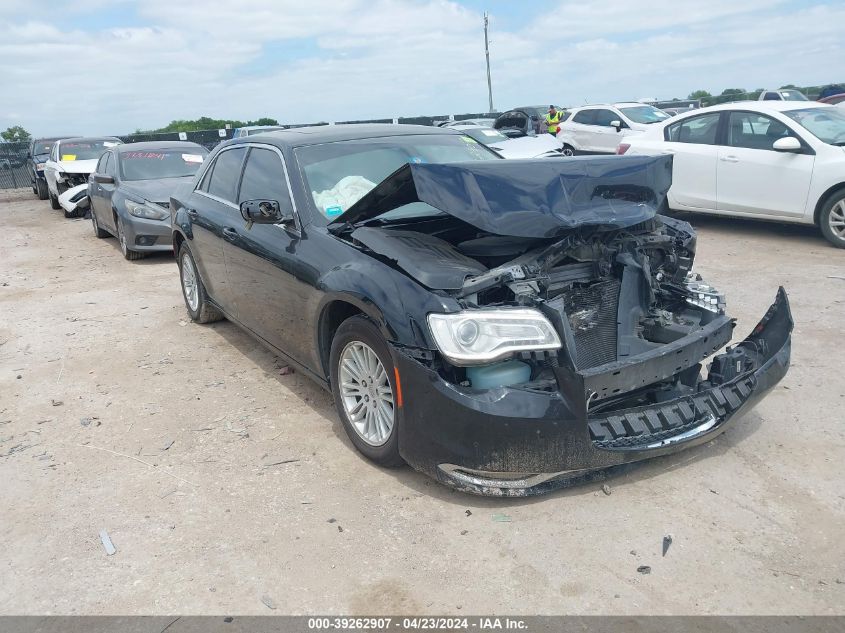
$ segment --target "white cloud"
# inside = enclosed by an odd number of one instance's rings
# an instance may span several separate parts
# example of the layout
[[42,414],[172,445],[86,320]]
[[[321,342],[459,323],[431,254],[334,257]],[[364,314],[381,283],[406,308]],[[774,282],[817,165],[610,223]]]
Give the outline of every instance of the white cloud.
[[[484,110],[487,101],[480,14],[447,0],[333,0],[329,9],[296,0],[245,0],[223,4],[205,0],[123,0],[117,5],[100,0],[72,0],[62,8],[50,8],[56,19],[11,20],[12,12],[0,13],[0,71],[6,108],[24,116],[2,118],[0,128],[19,123],[36,133],[124,133],[201,115],[247,119],[267,115],[286,121],[337,120]],[[707,4],[694,0],[648,3],[610,0],[600,3],[567,0],[554,6],[552,21],[542,3],[522,9],[539,15],[525,27],[515,28],[493,10],[491,50],[495,103],[500,109],[519,104],[557,102],[574,106],[585,101],[682,96],[693,90],[835,81],[844,58],[839,31],[845,17],[845,6],[821,4],[796,8],[769,0],[712,0]],[[94,23],[100,9],[127,6],[127,23],[90,31],[63,25]],[[288,47],[294,54],[270,63],[262,56],[266,47]]]

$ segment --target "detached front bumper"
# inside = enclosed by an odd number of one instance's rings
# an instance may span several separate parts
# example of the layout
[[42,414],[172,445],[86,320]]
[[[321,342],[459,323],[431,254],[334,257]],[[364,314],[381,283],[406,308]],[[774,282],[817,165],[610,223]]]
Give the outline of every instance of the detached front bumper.
[[[652,405],[592,414],[587,409],[591,382],[627,379],[634,384],[642,373],[654,370],[654,363],[627,362],[622,374],[613,371],[602,377],[558,373],[558,392],[542,392],[510,387],[482,390],[467,389],[446,382],[435,372],[395,348],[394,357],[401,376],[404,405],[401,409],[399,443],[401,455],[411,466],[465,492],[501,496],[524,496],[542,493],[594,471],[672,453],[707,442],[724,431],[750,409],[786,374],[790,360],[793,322],[786,292],[780,287],[775,301],[747,339],[712,360],[709,374],[694,393]],[[701,340],[687,345],[687,349],[714,342],[701,334]]]
[[87,193],[87,184],[81,184],[69,189],[59,195],[58,200],[61,207],[68,215],[78,215],[85,212],[89,206],[89,199]]

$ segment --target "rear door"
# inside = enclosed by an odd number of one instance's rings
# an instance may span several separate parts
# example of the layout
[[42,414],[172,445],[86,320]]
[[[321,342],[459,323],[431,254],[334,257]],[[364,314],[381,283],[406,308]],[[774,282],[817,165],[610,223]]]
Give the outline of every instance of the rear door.
[[305,311],[310,299],[311,286],[303,282],[302,266],[298,253],[301,235],[301,225],[293,204],[283,156],[279,149],[270,145],[251,145],[245,166],[238,198],[239,203],[249,200],[266,199],[277,201],[283,210],[294,213],[295,223],[287,226],[272,224],[253,224],[249,227],[241,217],[227,228],[235,233],[231,240],[235,248],[227,252],[227,264],[238,311],[238,320],[261,337],[303,364],[310,359],[312,339],[302,334],[313,330],[313,324],[305,322]]
[[[809,191],[815,158],[814,152],[803,141],[798,133],[784,123],[764,114],[747,111],[733,111],[728,114],[725,144],[719,148],[717,168],[717,182],[718,186],[717,207],[720,211],[790,217],[803,217]],[[772,146],[775,141],[786,136],[795,136],[806,146],[802,153],[782,152],[774,150]]]
[[669,194],[669,203],[672,208],[714,211],[716,207],[717,195],[717,166],[719,150],[717,143],[720,121],[723,114],[715,112],[686,118],[664,128],[665,149],[674,155],[673,168],[673,182]]
[[247,148],[240,144],[220,151],[209,165],[194,191],[187,198],[185,209],[191,223],[192,240],[190,246],[203,282],[211,299],[230,315],[237,318],[237,307],[226,264],[227,251],[234,249],[230,235],[224,234],[224,229],[241,218],[237,201],[237,192]]

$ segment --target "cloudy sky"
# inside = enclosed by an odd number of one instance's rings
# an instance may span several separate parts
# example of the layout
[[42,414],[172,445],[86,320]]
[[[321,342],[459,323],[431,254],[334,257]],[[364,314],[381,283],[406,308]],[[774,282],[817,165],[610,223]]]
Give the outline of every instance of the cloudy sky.
[[515,105],[553,102],[569,105],[610,100],[683,97],[695,89],[779,87],[784,84],[812,85],[845,80],[845,49],[842,44],[845,4],[840,0],[655,0],[549,1],[457,0],[227,0],[0,0],[0,129],[19,123],[34,134],[117,134],[163,126],[172,120],[200,117],[250,119],[269,115],[285,123],[486,111],[487,93],[483,49],[482,12],[491,14],[491,54],[494,105],[499,111]]

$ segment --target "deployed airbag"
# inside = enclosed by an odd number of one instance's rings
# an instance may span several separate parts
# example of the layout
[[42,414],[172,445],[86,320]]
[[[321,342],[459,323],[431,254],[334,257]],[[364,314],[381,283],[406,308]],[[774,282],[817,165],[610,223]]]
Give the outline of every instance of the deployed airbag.
[[551,161],[546,159],[473,161],[447,164],[409,163],[394,172],[333,221],[330,225],[352,224],[371,219],[412,202],[423,202],[490,233],[520,237],[540,238],[555,237],[566,231],[580,226],[599,225],[609,228],[624,228],[651,219],[662,204],[672,181],[672,155],[648,156],[579,157]]

